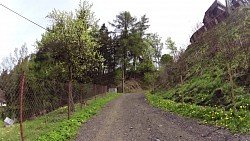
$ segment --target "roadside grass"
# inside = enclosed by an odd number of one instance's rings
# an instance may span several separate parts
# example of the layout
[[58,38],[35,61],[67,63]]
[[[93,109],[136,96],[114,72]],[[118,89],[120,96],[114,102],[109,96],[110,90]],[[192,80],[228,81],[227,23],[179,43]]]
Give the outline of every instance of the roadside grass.
[[[82,110],[80,107],[80,104],[76,104],[76,112],[75,112],[71,115],[70,120],[67,120],[67,106],[58,109],[43,116],[38,117],[31,120],[28,120],[23,123],[24,135],[25,140],[28,141],[32,141],[36,140],[43,141],[60,141],[73,139],[78,132],[79,129],[82,124],[88,119],[94,115],[104,106],[109,102],[118,96],[120,95],[116,93],[108,93],[106,96],[94,98],[90,100],[87,102],[87,106],[83,106]],[[0,124],[0,134],[1,132],[0,140],[9,141],[14,141],[21,140],[20,135],[20,130],[19,132],[20,127],[18,123],[13,125],[12,127],[6,128],[3,127],[3,121],[1,121]]]
[[229,129],[231,132],[236,133],[243,133],[250,134],[250,112],[245,108],[249,105],[241,105],[239,109],[237,110],[236,114],[233,114],[232,110],[227,111],[224,109],[220,107],[198,106],[194,104],[180,103],[175,102],[171,100],[163,99],[163,97],[147,93],[146,96],[151,105],[158,107],[164,110],[176,113],[185,117],[187,117],[200,120],[203,124],[214,124],[217,126],[225,127]]

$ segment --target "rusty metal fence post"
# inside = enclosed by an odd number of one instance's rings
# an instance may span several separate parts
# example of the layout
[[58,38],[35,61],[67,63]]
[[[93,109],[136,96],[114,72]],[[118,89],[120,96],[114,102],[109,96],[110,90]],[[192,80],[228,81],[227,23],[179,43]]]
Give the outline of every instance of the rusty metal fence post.
[[99,86],[101,87],[101,93],[103,96],[104,92],[103,85]]
[[22,122],[23,118],[22,120],[23,115],[22,111],[23,101],[23,94],[24,88],[25,78],[25,74],[24,70],[21,77],[21,81],[20,94],[20,130],[21,140],[24,141],[24,136]]
[[94,84],[94,94],[96,100],[96,84]]
[[105,91],[104,91],[106,96],[107,92],[107,85],[105,85],[104,89],[105,87]]
[[68,121],[70,118],[70,100],[71,96],[70,98],[71,92],[71,79],[68,84]]
[[105,86],[103,84],[102,89],[102,93],[105,97]]
[[83,100],[82,96],[83,98],[83,89],[84,85],[82,84],[80,84],[80,108],[82,109],[83,102],[82,98]]

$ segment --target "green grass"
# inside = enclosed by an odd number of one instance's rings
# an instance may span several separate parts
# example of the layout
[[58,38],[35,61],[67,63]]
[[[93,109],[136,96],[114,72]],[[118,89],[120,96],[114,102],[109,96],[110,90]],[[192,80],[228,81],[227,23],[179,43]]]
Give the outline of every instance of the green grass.
[[[250,77],[249,72],[250,68],[249,59],[250,61],[249,48],[250,50],[249,41],[250,29],[248,26],[250,19],[250,8],[245,7],[233,11],[231,16],[230,16],[224,21],[214,27],[203,34],[202,39],[190,45],[180,57],[177,64],[174,63],[168,67],[169,69],[165,69],[163,75],[158,78],[165,80],[159,83],[160,88],[161,86],[166,91],[157,91],[156,94],[160,95],[166,99],[170,99],[176,102],[180,102],[191,103],[202,106],[219,106],[224,107],[228,110],[233,107],[231,95],[231,88],[227,65],[225,64],[230,63],[232,76],[233,76],[234,91],[236,99],[236,105],[239,110],[240,105],[250,104]],[[245,40],[246,44],[239,43],[235,36]],[[184,79],[181,84],[180,75]],[[246,109],[250,109],[249,105]],[[219,90],[221,94],[218,94]],[[171,77],[166,77],[168,75]]]
[[[87,106],[85,106],[81,109],[79,104],[76,104],[76,112],[74,112],[71,116],[70,120],[67,120],[67,106],[63,107],[60,108],[44,116],[39,117],[32,120],[26,121],[23,124],[25,140],[28,141],[32,141],[36,140],[43,141],[57,141],[69,140],[75,137],[81,125],[88,119],[94,115],[106,104],[110,101],[120,95],[116,93],[111,93],[103,97],[99,97],[96,99],[89,100]],[[1,120],[0,125],[0,140],[11,141],[15,141],[20,140],[20,137],[19,124],[15,124],[11,127],[7,128],[3,128],[3,123]]]
[[236,133],[245,133],[250,134],[250,112],[245,108],[249,105],[242,105],[238,110],[235,115],[232,112],[232,110],[226,111],[225,109],[217,107],[211,107],[207,106],[203,107],[204,106],[198,106],[194,104],[180,103],[175,102],[171,100],[167,100],[160,96],[154,95],[148,93],[146,96],[148,100],[152,105],[160,108],[164,110],[176,113],[185,117],[187,117],[200,120],[202,123],[207,124],[215,124],[215,125],[228,128],[231,132]]
[[[204,123],[215,124],[219,126],[223,126],[228,128],[233,132],[249,133],[250,127],[250,80],[249,70],[250,68],[249,62],[250,58],[249,51],[249,39],[250,31],[248,26],[250,19],[250,8],[249,7],[236,10],[223,22],[217,25],[212,29],[204,33],[201,40],[191,44],[180,57],[176,63],[169,67],[167,67],[159,78],[165,81],[160,82],[161,90],[154,91],[155,95],[148,95],[149,101],[155,106],[160,107],[166,110],[174,112],[184,116],[201,120]],[[235,97],[235,105],[233,105],[231,85],[228,72],[227,63],[231,66],[230,70],[233,77],[233,90]],[[246,44],[238,43],[238,37],[245,40]],[[236,115],[233,115],[231,109],[235,106],[237,110]],[[183,81],[179,80],[182,75]]]
[[[176,102],[180,102],[184,101],[186,103],[191,103],[202,106],[216,106],[225,107],[227,110],[233,107],[231,100],[231,88],[230,84],[228,80],[223,80],[226,78],[227,74],[223,74],[222,70],[221,70],[217,68],[210,72],[203,72],[203,74],[199,76],[196,76],[189,80],[185,81],[182,85],[178,85],[167,90],[158,90],[154,93],[161,96],[165,99],[169,99],[174,101]],[[246,90],[245,87],[239,86],[235,84],[234,87],[234,92],[236,99],[236,107],[239,109],[241,105],[243,105],[250,104],[250,95],[249,91]],[[222,96],[217,98],[216,91],[221,90]],[[250,110],[250,106],[246,106],[248,107],[246,108]]]

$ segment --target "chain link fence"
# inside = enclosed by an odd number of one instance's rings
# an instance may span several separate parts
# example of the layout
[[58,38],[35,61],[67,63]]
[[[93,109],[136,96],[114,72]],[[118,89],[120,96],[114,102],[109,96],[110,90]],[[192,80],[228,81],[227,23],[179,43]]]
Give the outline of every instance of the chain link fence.
[[[0,82],[0,118],[1,116],[0,129],[1,134],[0,140],[8,138],[10,140],[19,140],[30,135],[39,135],[39,132],[43,132],[47,129],[51,131],[57,124],[70,118],[71,115],[75,112],[77,112],[83,108],[87,104],[89,99],[98,97],[106,93],[107,89],[107,86],[94,84],[90,83],[83,84],[72,81],[65,83],[61,83],[56,81],[52,81],[40,79],[30,76],[24,74],[10,74],[5,77],[1,75]],[[15,130],[15,135],[11,134],[10,130]],[[50,127],[46,127],[49,122]],[[11,125],[13,121],[15,124]],[[34,124],[34,118],[36,122]]]

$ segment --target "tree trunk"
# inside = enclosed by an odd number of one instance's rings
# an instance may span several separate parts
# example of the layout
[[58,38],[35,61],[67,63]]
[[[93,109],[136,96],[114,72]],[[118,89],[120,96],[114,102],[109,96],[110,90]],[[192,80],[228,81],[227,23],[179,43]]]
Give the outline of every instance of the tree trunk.
[[226,66],[227,64],[228,73],[230,78],[231,92],[231,96],[233,107],[233,112],[235,115],[236,107],[235,97],[234,90],[234,85],[233,78],[231,70],[231,66],[227,61]]
[[133,75],[134,79],[136,79],[136,55],[134,55],[134,56],[133,60],[134,58],[133,63],[134,70]]

